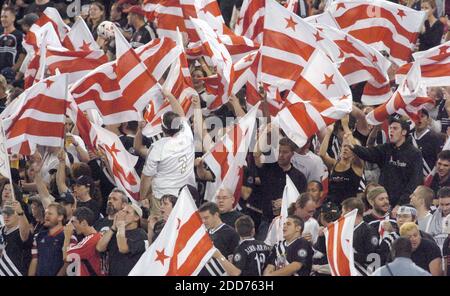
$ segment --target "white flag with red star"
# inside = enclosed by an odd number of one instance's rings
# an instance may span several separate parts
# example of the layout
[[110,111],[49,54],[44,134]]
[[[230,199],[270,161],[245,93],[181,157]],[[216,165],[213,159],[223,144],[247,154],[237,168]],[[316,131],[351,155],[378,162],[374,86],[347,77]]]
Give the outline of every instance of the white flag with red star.
[[207,231],[203,224],[194,201],[187,187],[184,187],[181,192],[177,201],[164,227],[158,237],[142,256],[130,272],[128,276],[190,276],[197,275],[204,266],[211,258],[216,249],[215,249]]

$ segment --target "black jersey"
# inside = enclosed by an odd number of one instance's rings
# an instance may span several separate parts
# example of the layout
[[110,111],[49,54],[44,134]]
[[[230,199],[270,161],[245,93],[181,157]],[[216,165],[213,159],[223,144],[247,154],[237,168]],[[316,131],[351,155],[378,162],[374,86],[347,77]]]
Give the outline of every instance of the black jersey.
[[230,255],[232,255],[239,243],[239,236],[235,230],[230,226],[223,223],[215,229],[209,231],[212,240],[215,247],[228,259]]
[[235,249],[233,257],[232,262],[237,268],[241,270],[241,276],[261,276],[266,264],[267,259],[269,256],[271,249],[272,248],[260,241],[253,239],[248,239],[242,240],[237,248]]
[[26,275],[31,258],[32,235],[30,235],[27,241],[23,242],[20,236],[20,232],[18,227],[7,231],[5,226],[0,226],[0,276],[19,276]]
[[292,275],[297,276],[309,276],[311,272],[312,264],[313,251],[310,243],[306,239],[302,238],[297,238],[289,244],[285,241],[277,243],[273,248],[269,256],[268,260],[268,264],[274,265],[276,269],[280,269],[288,265],[293,262],[298,262],[302,264],[302,268]]
[[152,23],[148,23],[150,24],[146,24],[140,28],[133,34],[131,39],[130,44],[133,48],[137,48],[157,38],[157,34]]
[[372,215],[374,214],[369,214],[363,217],[364,222],[368,224],[380,235],[381,239],[384,237],[384,232],[381,226],[383,222],[388,221],[390,222],[395,231],[398,231],[398,228],[396,220],[391,217],[389,213],[388,213],[383,217],[379,217]]
[[370,256],[377,253],[379,242],[379,238],[378,234],[375,229],[370,226],[365,222],[363,221],[355,227],[353,237],[354,259],[355,263],[355,267],[361,275],[367,275],[371,272],[367,269],[374,259]]

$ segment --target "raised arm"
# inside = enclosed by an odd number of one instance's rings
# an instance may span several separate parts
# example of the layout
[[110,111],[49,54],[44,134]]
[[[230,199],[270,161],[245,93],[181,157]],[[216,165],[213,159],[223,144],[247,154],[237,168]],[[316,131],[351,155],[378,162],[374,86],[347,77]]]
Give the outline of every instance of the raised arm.
[[134,138],[133,146],[137,154],[141,157],[146,158],[149,150],[148,149],[143,143],[143,136],[142,131],[145,126],[148,123],[145,121],[140,121],[138,127],[136,134]]
[[163,92],[164,97],[168,100],[171,106],[173,111],[181,117],[185,117],[185,115],[184,111],[181,106],[177,98],[174,97],[170,92],[170,91],[164,89]]
[[331,169],[336,164],[336,160],[332,158],[328,155],[327,151],[329,144],[330,139],[333,132],[334,126],[334,124],[331,125],[326,128],[326,134],[320,146],[319,155],[322,159],[328,168],[329,169]]
[[65,170],[66,166],[65,162],[66,158],[66,153],[63,148],[58,153],[58,159],[59,161],[56,174],[56,182],[59,194],[66,193],[69,189],[66,184],[66,175]]
[[366,117],[363,111],[360,109],[354,104],[353,105],[352,110],[350,114],[356,119],[356,128],[358,132],[365,136],[366,136],[370,133],[370,129],[366,119]]

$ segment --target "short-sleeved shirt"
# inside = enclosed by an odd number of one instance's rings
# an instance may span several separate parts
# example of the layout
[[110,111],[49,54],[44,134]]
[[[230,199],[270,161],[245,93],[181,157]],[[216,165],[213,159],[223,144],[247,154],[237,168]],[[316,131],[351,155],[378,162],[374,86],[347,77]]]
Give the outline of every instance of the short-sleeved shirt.
[[236,247],[238,246],[240,238],[236,231],[228,225],[224,223],[214,229],[208,231],[215,247],[227,258],[232,255]]
[[441,258],[441,251],[438,245],[433,241],[426,239],[422,238],[420,244],[416,250],[412,252],[411,258],[417,266],[418,266],[429,272],[430,272],[429,264],[436,258]]
[[103,233],[109,230],[113,224],[113,220],[111,220],[107,217],[105,217],[96,221],[96,222],[94,225],[94,227],[97,232],[101,232]]
[[97,233],[92,234],[85,237],[77,244],[74,246],[70,247],[67,251],[68,258],[72,258],[69,256],[79,256],[80,262],[80,276],[98,276],[102,275],[101,268],[101,260],[100,253],[96,251],[96,246],[98,242],[101,238],[102,234],[97,232]]
[[245,239],[240,242],[238,247],[235,249],[233,257],[232,262],[237,268],[241,270],[241,276],[261,276],[264,269],[271,250],[271,247],[267,245],[260,241],[253,239]]
[[286,174],[289,176],[299,192],[299,194],[306,191],[307,184],[306,177],[298,170],[293,166],[286,172],[276,163],[271,163],[269,164],[264,164],[258,171],[261,180],[262,202],[263,217],[268,221],[272,221],[274,217],[272,206],[272,201],[274,200],[281,199],[283,195],[283,191],[286,183]]
[[5,226],[0,226],[0,276],[17,276],[26,275],[28,266],[31,259],[31,252],[32,238],[31,234],[27,241],[23,242],[20,236],[20,232],[18,227],[10,230],[7,230]]
[[120,253],[117,242],[116,235],[113,236],[109,243],[107,247],[107,251],[109,252],[109,276],[127,276],[131,270],[135,265],[145,251],[145,240],[147,240],[147,235],[145,231],[141,228],[137,228],[132,230],[126,230],[125,234],[127,241],[129,252],[125,254]]
[[147,176],[153,176],[153,181],[152,190],[156,198],[159,199],[166,194],[171,194],[177,196],[180,188],[188,184],[195,186],[194,161],[194,150],[193,135],[190,127],[187,122],[183,119],[183,126],[182,130],[172,137],[165,137],[152,144],[142,173]]
[[77,208],[84,207],[86,207],[93,211],[95,216],[95,220],[99,219],[100,215],[100,207],[97,201],[91,198],[91,199],[85,202],[78,201],[77,206]]
[[[62,228],[52,235],[50,235],[48,230],[45,230],[37,234],[34,239],[32,251],[32,257],[38,260],[37,265],[36,276],[55,276],[59,271],[64,264],[63,259],[63,255],[62,250],[64,243],[64,227],[60,227]],[[76,239],[73,235],[71,239],[71,244],[76,244]]]
[[11,33],[7,34],[1,26],[0,28],[0,70],[6,67],[12,67],[17,61],[20,54],[25,52],[22,46],[23,37],[23,33],[17,29]]
[[300,155],[302,154],[294,153],[291,161],[293,166],[302,173],[304,174],[308,182],[312,181],[316,181],[321,182],[323,178],[327,175],[327,169],[321,158],[317,155],[310,151],[309,151],[304,155]]
[[313,250],[310,243],[306,239],[302,238],[298,238],[288,244],[286,241],[279,242],[273,247],[272,251],[269,256],[268,260],[268,264],[274,265],[276,268],[276,270],[280,269],[294,262],[298,262],[302,264],[302,268],[292,275],[297,276],[309,276],[311,272],[313,256]]

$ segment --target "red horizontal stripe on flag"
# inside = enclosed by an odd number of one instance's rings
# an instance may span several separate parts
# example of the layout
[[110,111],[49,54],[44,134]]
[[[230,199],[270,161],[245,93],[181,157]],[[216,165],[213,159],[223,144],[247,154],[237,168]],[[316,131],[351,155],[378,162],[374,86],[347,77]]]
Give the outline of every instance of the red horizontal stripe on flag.
[[262,68],[262,72],[278,77],[286,79],[296,80],[300,75],[303,70],[302,66],[281,60],[282,59],[277,59],[270,57],[262,55],[261,57],[262,59],[261,64]]
[[9,139],[25,134],[43,137],[54,137],[63,138],[64,134],[64,122],[46,122],[34,119],[30,117],[26,117],[14,122],[14,125],[7,131]]
[[[264,46],[269,47],[275,48],[279,50],[288,52],[293,54],[300,55],[306,62],[312,54],[314,52],[315,48],[309,44],[293,38],[283,33],[282,33],[268,29],[265,29],[264,32],[263,42]],[[281,59],[284,57],[280,57]]]

